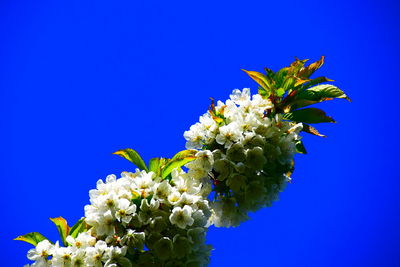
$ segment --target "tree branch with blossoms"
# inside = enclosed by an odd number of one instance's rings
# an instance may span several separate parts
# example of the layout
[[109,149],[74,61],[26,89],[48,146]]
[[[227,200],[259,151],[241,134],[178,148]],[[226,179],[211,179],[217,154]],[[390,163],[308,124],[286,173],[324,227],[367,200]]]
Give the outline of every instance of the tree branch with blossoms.
[[296,59],[291,65],[275,72],[265,67],[265,73],[244,70],[259,86],[257,94],[251,95],[250,89],[234,90],[226,102],[212,100],[209,110],[184,134],[187,150],[180,151],[172,158],[152,158],[147,165],[136,150],[130,149],[119,150],[113,153],[128,160],[137,166],[136,172],[123,172],[119,178],[111,174],[104,180],[98,180],[95,189],[89,191],[90,203],[84,207],[85,216],[71,227],[63,217],[51,218],[60,233],[60,241],[53,243],[41,234],[34,232],[15,238],[35,245],[28,253],[28,259],[34,261],[31,266],[205,266],[209,264],[212,247],[204,242],[208,227],[235,227],[249,219],[249,213],[272,205],[290,181],[294,168],[294,154],[307,152],[300,136],[302,132],[324,137],[312,124],[336,121],[322,110],[308,106],[339,97],[351,101],[344,92],[335,86],[325,83],[334,81],[324,77],[311,78],[312,74],[324,64],[324,57],[306,66],[307,60]]

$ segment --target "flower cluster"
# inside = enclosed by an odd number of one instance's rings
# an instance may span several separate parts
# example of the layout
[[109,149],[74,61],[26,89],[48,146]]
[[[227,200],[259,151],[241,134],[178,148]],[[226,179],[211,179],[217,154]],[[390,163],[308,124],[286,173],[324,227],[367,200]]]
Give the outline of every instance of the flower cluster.
[[184,132],[184,136],[187,141],[186,145],[187,149],[203,149],[197,153],[197,159],[187,164],[189,174],[195,178],[204,180],[205,176],[212,181],[214,194],[212,195],[213,225],[224,227],[237,226],[243,221],[248,220],[248,211],[256,211],[261,208],[270,205],[278,196],[290,179],[288,175],[293,169],[293,158],[296,151],[296,142],[301,139],[298,134],[302,128],[302,123],[297,124],[283,120],[281,114],[269,115],[274,107],[270,100],[263,98],[259,94],[251,96],[248,88],[242,90],[234,90],[229,99],[224,103],[220,101],[207,113],[201,116],[199,122],[191,126],[189,131]]
[[123,266],[130,267],[132,265],[129,259],[125,257],[128,249],[126,246],[111,246],[102,240],[98,240],[89,233],[91,232],[84,232],[79,234],[77,238],[74,238],[68,235],[67,240],[70,246],[65,247],[59,246],[58,242],[55,244],[50,243],[47,239],[39,242],[35,248],[28,251],[28,259],[35,261],[31,266],[40,267],[55,266],[59,267],[70,266],[91,266],[95,267],[102,266]]
[[[211,246],[205,244],[205,237],[208,226],[226,227],[237,226],[249,218],[248,214],[273,204],[289,181],[294,168],[294,153],[306,153],[299,132],[303,131],[317,136],[324,137],[311,123],[336,122],[322,110],[308,106],[336,98],[351,100],[342,90],[330,84],[321,84],[332,80],[325,77],[310,78],[312,74],[324,64],[324,57],[306,66],[307,60],[296,60],[288,66],[276,72],[266,68],[264,73],[243,70],[259,85],[258,94],[251,96],[249,89],[234,90],[226,102],[212,103],[208,112],[200,117],[199,121],[184,133],[187,150],[181,151],[171,158],[152,158],[147,165],[137,152],[130,148],[119,150],[114,153],[130,161],[138,167],[135,173],[124,172],[118,180],[113,174],[97,182],[97,188],[89,192],[91,204],[85,207],[85,217],[71,228],[62,217],[50,219],[57,225],[64,246],[53,244],[39,233],[34,232],[15,238],[37,246],[28,252],[28,259],[35,261],[31,266],[41,267],[52,266],[132,267],[149,266],[206,266],[209,261]],[[189,171],[181,170],[184,165]]]
[[97,183],[97,188],[89,192],[91,205],[85,206],[86,224],[90,226],[90,230],[80,234],[75,240],[70,236],[66,239],[71,246],[61,248],[58,244],[52,245],[46,240],[39,243],[36,248],[29,252],[28,258],[36,261],[32,266],[77,266],[177,266],[182,263],[191,266],[204,266],[208,264],[211,247],[205,244],[205,236],[209,222],[211,211],[207,200],[202,197],[204,189],[199,181],[193,179],[179,168],[172,171],[171,180],[158,178],[153,172],[137,171],[133,173],[124,172],[119,180],[113,175],[108,176],[104,183],[101,179]]

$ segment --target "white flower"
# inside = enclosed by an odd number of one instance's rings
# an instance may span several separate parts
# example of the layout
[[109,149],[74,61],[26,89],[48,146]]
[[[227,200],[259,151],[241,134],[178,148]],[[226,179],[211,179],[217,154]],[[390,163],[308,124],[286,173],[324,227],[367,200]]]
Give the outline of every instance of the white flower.
[[176,205],[181,199],[181,195],[178,190],[174,190],[168,197],[168,200],[171,205]]
[[94,246],[96,243],[96,238],[92,236],[87,232],[83,232],[78,235],[77,238],[73,238],[72,236],[67,236],[66,241],[74,247],[79,248],[84,248],[90,246]]
[[203,135],[202,139],[207,142],[208,141],[213,138],[215,138],[215,133],[218,127],[217,123],[215,121],[208,112],[203,115],[201,116],[200,117],[199,121],[203,128]]
[[143,249],[145,240],[145,233],[143,232],[136,232],[136,231],[132,229],[128,229],[126,234],[121,238],[121,244],[133,247],[140,249]]
[[116,207],[115,218],[119,221],[128,224],[132,218],[132,216],[136,211],[136,205],[132,204],[132,206],[130,201],[124,198],[120,198],[122,199],[118,199]]
[[85,266],[85,259],[86,253],[84,249],[78,249],[74,251],[71,258],[71,266],[77,267],[84,266]]
[[95,245],[94,247],[90,247],[86,248],[86,253],[85,262],[86,266],[103,267],[102,260],[107,258],[104,254],[104,253],[107,248],[107,245],[105,241],[99,240]]
[[104,213],[104,214],[99,220],[96,225],[97,226],[95,230],[97,235],[99,236],[108,235],[108,236],[116,234],[115,233],[115,227],[114,222],[115,220],[110,210],[109,210]]
[[154,189],[155,195],[156,197],[162,202],[167,199],[171,192],[171,186],[167,180],[165,180],[160,183],[157,183],[155,186],[155,191]]
[[105,252],[106,255],[108,260],[105,262],[104,267],[115,267],[119,266],[130,267],[132,266],[132,263],[125,256],[127,251],[127,247],[126,246],[121,248],[119,247],[108,247]]
[[230,99],[236,103],[236,104],[241,105],[244,103],[242,102],[246,102],[250,101],[250,90],[249,88],[245,88],[241,91],[238,89],[234,89],[231,95],[230,94]]
[[205,130],[204,125],[200,124],[201,123],[196,123],[190,127],[190,130],[184,132],[184,137],[187,141],[186,146],[187,149],[201,149],[203,144],[202,144],[204,136],[205,136]]
[[191,216],[192,214],[192,209],[190,206],[186,205],[185,205],[183,209],[179,207],[175,207],[172,211],[172,213],[169,218],[171,223],[178,226],[179,228],[184,229],[187,227],[185,226],[190,226],[193,224],[194,220]]
[[53,245],[46,239],[40,242],[39,242],[35,248],[29,250],[27,255],[28,259],[35,261],[41,262],[42,263],[46,263],[48,256],[52,254],[54,249],[54,245]]
[[147,197],[150,193],[155,183],[154,179],[155,175],[153,172],[146,173],[145,171],[142,171],[141,175],[132,180],[133,182],[131,185],[131,190],[136,192],[143,197]]
[[150,202],[146,199],[142,199],[140,207],[140,211],[138,215],[139,218],[141,223],[144,224],[149,224],[151,221],[154,212],[157,211],[160,205],[160,201],[159,200],[151,199]]
[[207,176],[208,174],[212,169],[214,162],[213,156],[212,152],[208,150],[203,150],[205,151],[200,151],[196,153],[196,159],[186,164],[186,167],[190,169],[189,170],[188,174],[194,178],[195,179],[200,179]]
[[54,252],[53,255],[52,262],[52,266],[57,267],[71,266],[72,252],[72,247],[56,247]]
[[[273,104],[269,99],[257,94],[250,97],[249,89],[239,90],[235,89],[225,103],[220,100],[215,108],[217,112],[223,114],[224,118],[222,125],[215,124],[217,128],[209,135],[207,131],[201,130],[201,143],[203,147],[218,148],[212,151],[212,161],[208,162],[197,159],[185,165],[189,170],[188,174],[201,184],[200,194],[208,195],[210,191],[214,190],[215,196],[212,202],[213,211],[212,220],[215,225],[227,227],[237,225],[241,222],[248,219],[247,213],[271,205],[272,201],[276,200],[280,191],[284,188],[289,179],[284,175],[292,169],[293,156],[296,152],[296,141],[300,139],[299,133],[302,124],[294,124],[284,120],[282,114],[277,114],[273,117],[269,116],[269,110],[273,109]],[[179,191],[182,195],[177,205],[190,205],[194,208],[192,216],[196,220],[195,226],[201,213],[196,211],[195,204],[191,203],[191,197],[183,198],[183,191]],[[204,114],[205,118],[212,119],[210,115]],[[176,185],[181,188],[178,178]],[[199,127],[205,123],[201,122],[197,126]],[[200,153],[206,154],[208,151],[201,151]]]
[[212,152],[208,150],[203,150],[205,151],[200,151],[196,153],[196,159],[195,161],[197,165],[196,166],[196,167],[204,169],[208,171],[210,171],[212,168],[214,161]]
[[216,141],[218,144],[225,145],[225,148],[229,148],[233,142],[238,142],[242,136],[242,134],[238,124],[236,122],[232,122],[232,123],[223,126],[219,128],[219,133],[216,137]]

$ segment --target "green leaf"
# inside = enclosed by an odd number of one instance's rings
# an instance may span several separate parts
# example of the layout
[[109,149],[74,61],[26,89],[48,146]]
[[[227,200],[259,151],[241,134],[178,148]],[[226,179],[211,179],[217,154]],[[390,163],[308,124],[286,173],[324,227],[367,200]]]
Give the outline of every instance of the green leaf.
[[280,86],[286,90],[288,90],[293,89],[293,88],[296,83],[296,78],[293,76],[287,76],[282,85]]
[[246,73],[255,81],[263,88],[267,90],[269,90],[271,89],[271,85],[269,81],[268,77],[261,73],[253,71],[249,71],[242,69],[242,71],[244,71]]
[[277,87],[281,87],[281,86],[283,83],[288,73],[289,68],[287,67],[280,69],[274,76],[274,80],[276,84]]
[[266,67],[264,69],[266,72],[268,77],[273,78],[275,75],[274,71],[273,71],[270,69]]
[[178,152],[174,157],[167,162],[161,173],[161,178],[166,178],[173,170],[173,169],[181,167],[187,163],[195,159],[196,158],[195,154],[199,151],[195,150],[185,150]]
[[294,122],[314,123],[331,122],[335,122],[332,117],[327,116],[325,112],[319,109],[315,108],[307,108],[305,109],[295,110],[291,112],[284,114],[284,119],[289,120],[296,121]]
[[308,82],[304,84],[303,83],[302,90],[303,90],[311,87],[318,84],[326,82],[331,82],[335,80],[332,80],[326,77],[318,77],[314,79],[313,79]]
[[160,176],[162,168],[163,168],[166,162],[166,159],[164,158],[151,158],[149,164],[149,171],[153,171],[158,176]]
[[74,238],[75,238],[79,235],[77,234],[84,232],[86,230],[87,226],[85,222],[85,217],[83,217],[73,226],[72,226],[68,234]]
[[285,93],[285,89],[281,88],[280,88],[276,90],[276,94],[280,97],[282,97]]
[[156,173],[160,167],[160,158],[152,158],[151,160],[150,158],[149,167],[149,171],[152,171]]
[[302,141],[298,140],[300,141],[297,141],[295,145],[296,147],[297,152],[303,154],[307,154],[307,152]]
[[[291,111],[301,108],[314,104],[318,103],[320,101],[315,101],[304,99],[294,99],[286,105],[289,108],[285,109]],[[329,99],[324,99],[327,100]]]
[[56,218],[50,218],[50,219],[56,226],[58,230],[60,237],[61,240],[64,246],[67,246],[66,238],[69,234],[70,228],[68,225],[66,220],[62,217],[58,217]]
[[314,101],[319,102],[332,98],[339,98],[346,99],[350,101],[351,101],[349,97],[341,90],[335,86],[327,84],[323,84],[321,85],[317,85],[299,93],[297,97],[298,99],[302,99]]
[[270,91],[265,89],[261,87],[258,87],[258,94],[260,94],[264,99],[268,98],[271,94]]
[[148,169],[146,165],[140,155],[135,150],[128,148],[127,149],[119,150],[113,153],[114,154],[122,157],[128,160],[137,166],[139,169],[144,170],[148,172]]
[[44,240],[49,240],[41,234],[37,232],[32,232],[27,234],[19,236],[13,240],[16,240],[23,241],[31,244],[35,246],[40,242]]

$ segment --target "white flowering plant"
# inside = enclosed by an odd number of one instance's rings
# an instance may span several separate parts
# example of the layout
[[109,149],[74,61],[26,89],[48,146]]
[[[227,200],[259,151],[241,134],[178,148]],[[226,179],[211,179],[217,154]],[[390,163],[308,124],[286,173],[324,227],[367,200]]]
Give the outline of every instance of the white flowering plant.
[[350,100],[344,92],[335,86],[324,83],[333,81],[325,77],[310,78],[313,73],[324,64],[324,57],[317,61],[306,66],[306,60],[296,59],[291,65],[276,72],[266,68],[264,73],[243,70],[260,85],[257,94],[251,95],[248,87],[242,90],[234,89],[228,100],[215,103],[213,99],[209,110],[184,134],[187,149],[177,153],[172,159],[152,158],[147,165],[134,149],[123,149],[114,153],[134,163],[137,167],[136,172],[123,172],[119,178],[114,175],[98,181],[95,189],[89,191],[90,204],[85,206],[85,216],[70,228],[63,217],[51,218],[60,233],[60,241],[53,243],[39,233],[34,232],[15,238],[35,245],[28,253],[28,258],[34,262],[30,266],[208,266],[212,247],[204,242],[208,226],[225,227],[237,226],[249,219],[249,213],[271,205],[290,181],[294,168],[294,154],[307,153],[299,135],[303,132],[324,137],[312,124],[335,121],[322,110],[307,106],[338,97]]

